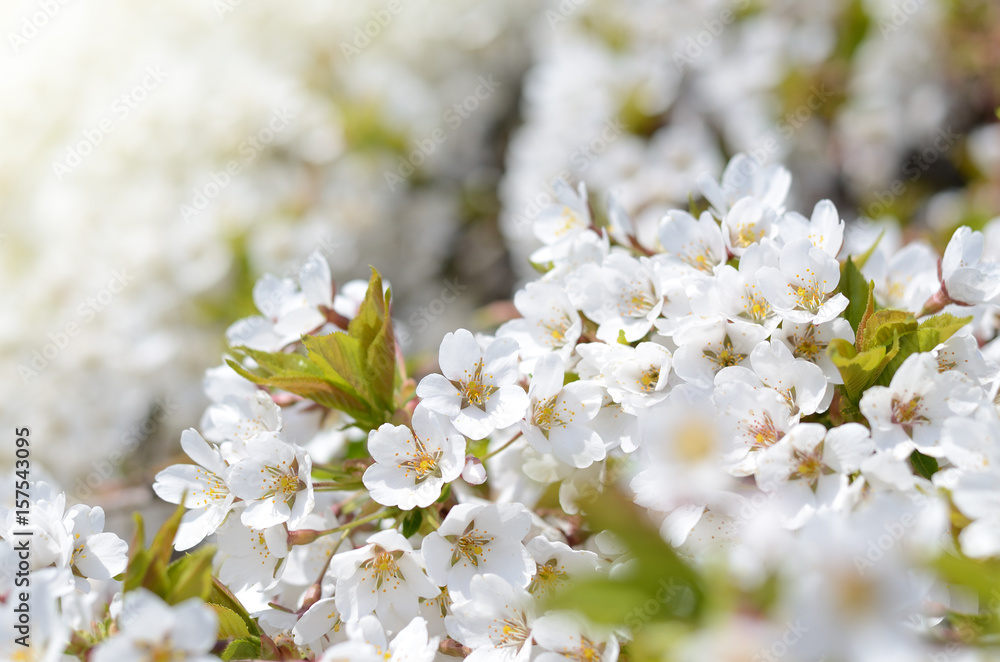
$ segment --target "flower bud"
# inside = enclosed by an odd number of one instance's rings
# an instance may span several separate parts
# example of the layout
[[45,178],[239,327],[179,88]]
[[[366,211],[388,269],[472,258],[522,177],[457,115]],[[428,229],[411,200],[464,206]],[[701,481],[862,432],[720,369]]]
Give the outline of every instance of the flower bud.
[[467,459],[461,475],[466,482],[471,485],[480,485],[487,479],[485,467],[479,459],[470,455]]

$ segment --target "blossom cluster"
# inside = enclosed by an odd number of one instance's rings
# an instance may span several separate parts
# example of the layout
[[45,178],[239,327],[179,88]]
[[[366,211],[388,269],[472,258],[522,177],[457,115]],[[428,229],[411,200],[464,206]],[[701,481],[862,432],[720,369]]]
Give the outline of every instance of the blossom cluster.
[[[600,215],[585,186],[558,185],[559,203],[544,210],[532,228],[542,246],[531,257],[541,275],[514,294],[516,314],[487,336],[459,328],[441,341],[436,372],[414,377],[393,335],[390,289],[378,277],[335,287],[323,256],[311,255],[296,278],[264,277],[253,295],[280,304],[230,326],[228,360],[207,372],[203,386],[211,402],[198,426],[180,437],[188,461],[160,470],[152,488],[161,499],[179,506],[168,546],[205,562],[217,579],[192,599],[174,580],[197,575],[195,560],[156,576],[156,548],[131,550],[123,596],[113,602],[103,631],[94,632],[63,603],[63,627],[53,639],[99,659],[139,660],[149,650],[203,659],[438,660],[456,656],[479,660],[578,660],[736,658],[825,660],[934,659],[943,654],[985,660],[1000,611],[999,578],[989,561],[1000,556],[1000,450],[998,305],[1000,274],[993,222],[982,232],[961,226],[941,253],[917,240],[897,248],[892,232],[863,230],[846,242],[846,223],[832,202],[819,201],[808,216],[785,208],[791,177],[783,167],[745,168],[748,156],[736,155],[719,180],[705,179],[689,210],[668,210],[653,241],[637,238],[632,221],[612,196]],[[36,570],[105,580],[124,571],[124,544],[102,530],[100,510],[63,510],[62,497],[50,496],[39,505],[52,550]]]
[[[127,456],[148,445],[163,450],[204,404],[189,385],[215,356],[218,330],[244,309],[249,282],[265,270],[277,271],[320,246],[340,278],[354,275],[362,254],[396,280],[396,311],[416,342],[432,342],[470,315],[471,295],[439,316],[423,314],[446,261],[481,300],[507,294],[511,284],[486,206],[497,192],[507,249],[525,279],[533,274],[525,259],[535,243],[529,228],[560,174],[586,179],[597,190],[617,185],[641,236],[651,241],[664,208],[682,204],[700,174],[722,167],[724,155],[744,151],[754,159],[781,160],[798,173],[795,192],[808,200],[847,194],[843,204],[907,219],[916,211],[933,227],[945,228],[990,209],[1000,177],[1000,134],[993,119],[989,52],[997,6],[981,0],[956,13],[945,0],[749,2],[745,0],[611,1],[407,0],[389,10],[387,0],[300,3],[179,0],[155,11],[120,0],[101,8],[19,0],[0,7],[0,25],[7,41],[0,82],[5,97],[24,100],[0,108],[0,141],[13,147],[0,160],[1,272],[19,320],[0,333],[0,350],[15,366],[17,377],[0,384],[0,397],[31,417],[42,440],[34,459],[83,500],[96,494],[114,517],[112,493],[131,463],[95,464],[91,451]],[[481,100],[480,76],[500,82],[496,92]],[[57,395],[68,386],[79,395],[68,400]]]

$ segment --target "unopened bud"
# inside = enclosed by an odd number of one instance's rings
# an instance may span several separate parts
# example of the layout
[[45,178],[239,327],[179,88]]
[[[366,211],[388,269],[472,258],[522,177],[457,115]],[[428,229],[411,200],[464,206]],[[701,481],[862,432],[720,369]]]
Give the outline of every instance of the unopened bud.
[[303,599],[302,604],[299,610],[299,614],[303,613],[321,599],[322,595],[322,589],[321,584],[318,582],[309,587],[305,593]]
[[479,459],[470,455],[467,459],[461,475],[466,482],[471,485],[479,485],[486,481],[487,476],[485,468]]
[[323,534],[323,532],[311,529],[300,529],[302,530],[289,531],[287,541],[289,547],[308,544],[313,542]]

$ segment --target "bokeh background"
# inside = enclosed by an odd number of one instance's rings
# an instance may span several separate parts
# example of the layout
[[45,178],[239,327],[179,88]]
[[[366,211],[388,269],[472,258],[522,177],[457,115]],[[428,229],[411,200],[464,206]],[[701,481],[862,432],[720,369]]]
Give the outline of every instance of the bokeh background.
[[488,328],[494,308],[530,273],[531,221],[550,200],[555,177],[584,182],[600,198],[614,191],[648,239],[665,208],[686,206],[700,176],[718,176],[729,157],[742,150],[761,163],[785,163],[794,176],[790,207],[808,211],[818,199],[831,198],[854,227],[889,216],[908,229],[942,237],[960,223],[979,227],[1000,211],[1000,5],[990,0],[350,0],[156,0],[5,0],[0,8],[0,269],[3,428],[32,426],[36,476],[48,475],[75,498],[120,514],[151,504],[150,478],[176,451],[180,430],[196,425],[205,403],[200,384],[204,370],[220,363],[227,324],[253,312],[252,284],[264,272],[293,276],[309,252],[322,250],[339,282],[366,277],[370,263],[393,283],[396,318],[410,354],[433,356],[443,334],[457,327]]

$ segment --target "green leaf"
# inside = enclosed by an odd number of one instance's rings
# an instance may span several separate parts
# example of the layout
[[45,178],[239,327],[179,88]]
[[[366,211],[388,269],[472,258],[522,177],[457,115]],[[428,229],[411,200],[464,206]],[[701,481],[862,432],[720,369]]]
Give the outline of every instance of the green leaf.
[[183,498],[181,498],[182,503],[178,505],[169,519],[163,524],[154,537],[150,550],[153,557],[153,562],[161,563],[164,569],[165,569],[173,553],[173,543],[180,525],[183,516],[187,510],[183,505]]
[[883,228],[874,242],[865,252],[858,256],[855,264],[858,269],[863,269],[865,265],[880,243],[885,234],[885,229]]
[[949,554],[944,554],[933,563],[933,568],[938,571],[943,581],[964,586],[977,593],[986,606],[995,611],[999,606],[996,596],[1000,596],[1000,560],[974,560],[966,557]]
[[[227,364],[243,377],[259,385],[279,388],[312,400],[322,405],[343,411],[353,415],[359,411],[363,417],[371,409],[349,384],[333,373],[326,374],[317,366],[310,362],[307,371],[290,365],[285,372],[275,371],[276,363],[268,361],[263,357],[272,355],[243,347],[232,348],[232,353],[242,360],[248,357],[260,364],[262,360],[267,362],[267,367],[260,367],[253,370],[246,369],[239,363],[230,359],[226,360]],[[293,355],[280,354],[284,357]]]
[[139,588],[142,584],[152,558],[151,553],[146,549],[145,544],[144,522],[141,514],[136,512],[132,515],[136,525],[136,529],[129,548],[129,557],[123,587],[125,593]]
[[910,465],[917,474],[929,480],[939,467],[936,459],[932,457],[923,454],[918,451],[913,451],[909,458]]
[[379,273],[372,267],[372,275],[365,298],[360,305],[358,314],[350,323],[346,334],[335,333],[329,335],[303,338],[310,356],[317,365],[330,368],[334,373],[377,407],[388,410],[392,408],[396,368],[395,341],[389,312],[390,292],[383,293],[383,285]]
[[144,524],[140,515],[135,516],[137,528],[133,541],[129,563],[125,573],[124,591],[130,591],[143,586],[161,597],[166,598],[169,588],[169,579],[167,575],[167,568],[173,553],[173,542],[182,517],[186,511],[184,505],[178,505],[173,514],[157,532],[151,545],[147,550],[144,545]]
[[423,515],[421,510],[415,509],[405,516],[403,520],[402,535],[407,539],[418,532],[423,519]]
[[849,302],[844,314],[856,334],[862,321],[866,314],[870,315],[874,307],[874,300],[873,295],[874,283],[865,281],[864,277],[849,256],[842,268],[840,287],[840,291],[847,297]]
[[168,604],[176,604],[192,597],[196,597],[203,601],[208,599],[212,586],[212,563],[215,553],[215,547],[207,546],[187,554],[169,565],[166,570],[166,581],[167,595],[163,597]]
[[830,341],[827,349],[828,355],[840,373],[843,380],[843,389],[848,398],[856,403],[865,389],[874,383],[886,362],[886,347],[876,347],[863,353],[858,353],[854,345],[845,339],[838,338]]
[[920,351],[929,351],[938,345],[945,342],[958,331],[972,321],[973,316],[957,317],[949,313],[942,313],[924,320],[920,323],[918,331]]
[[866,317],[861,324],[856,345],[861,352],[880,346],[886,346],[891,345],[895,336],[903,336],[917,330],[918,326],[916,319],[911,313],[904,311],[887,309],[877,311]]
[[244,639],[249,638],[251,634],[244,620],[236,613],[230,609],[221,605],[210,603],[208,604],[216,613],[219,619],[218,639]]
[[550,598],[555,604],[571,606],[593,619],[609,622],[623,617],[622,609],[630,609],[650,598],[656,599],[663,607],[656,617],[661,620],[694,620],[700,615],[704,597],[703,581],[698,573],[681,560],[672,547],[662,539],[657,528],[649,521],[644,512],[625,496],[614,490],[609,490],[588,505],[587,520],[593,531],[609,530],[625,545],[635,560],[634,571],[622,577],[582,579],[559,590]]
[[[323,406],[339,410],[353,417],[361,428],[373,429],[390,419],[394,411],[398,369],[395,339],[391,322],[390,293],[383,290],[382,278],[373,267],[367,292],[356,317],[350,321],[346,332],[336,332],[322,336],[302,336],[302,342],[308,354],[262,352],[244,347],[230,349],[236,360],[227,359],[227,363],[239,374],[257,384],[282,389],[309,399]],[[252,360],[255,367],[247,368],[248,359]]]
[[251,638],[236,639],[228,645],[221,655],[221,659],[225,661],[238,660],[257,659],[261,657],[261,650],[260,643]]
[[206,602],[224,607],[236,614],[243,620],[251,634],[255,635],[259,635],[259,630],[256,624],[246,609],[224,584],[216,578],[212,576],[212,587]]
[[546,607],[551,609],[573,611],[583,610],[587,617],[594,622],[613,625],[626,623],[631,613],[635,611],[637,605],[642,605],[649,599],[648,590],[634,584],[603,577],[591,577],[578,579],[564,586],[546,602]]

